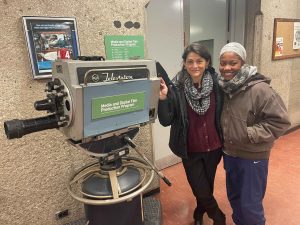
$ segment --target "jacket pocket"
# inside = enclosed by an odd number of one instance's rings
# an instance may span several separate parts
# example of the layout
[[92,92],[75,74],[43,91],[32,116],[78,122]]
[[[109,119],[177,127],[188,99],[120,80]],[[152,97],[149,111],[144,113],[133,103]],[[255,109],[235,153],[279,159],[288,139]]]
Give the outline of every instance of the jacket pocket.
[[247,122],[246,120],[247,124],[247,127],[252,127],[256,122],[256,114],[254,112],[250,111],[249,112],[247,118]]
[[247,121],[232,114],[231,114],[230,118],[231,118],[230,120],[228,132],[229,132],[229,137],[228,135],[229,141],[230,141],[234,144],[235,143],[241,143],[243,144],[250,143],[247,130]]

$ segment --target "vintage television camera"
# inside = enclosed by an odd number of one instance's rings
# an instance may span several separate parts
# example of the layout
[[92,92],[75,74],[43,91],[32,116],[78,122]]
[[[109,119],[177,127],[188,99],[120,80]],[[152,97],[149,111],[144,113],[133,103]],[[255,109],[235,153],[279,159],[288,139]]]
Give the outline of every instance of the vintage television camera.
[[[58,128],[73,145],[83,149],[91,156],[97,158],[98,162],[90,164],[79,170],[70,178],[68,188],[70,194],[76,199],[84,203],[88,225],[140,225],[144,224],[142,193],[148,187],[154,176],[154,170],[168,185],[172,185],[139,150],[132,140],[139,130],[140,126],[153,122],[156,118],[159,95],[160,81],[157,77],[156,62],[152,60],[96,61],[66,60],[58,60],[53,63],[52,69],[53,75],[52,81],[48,82],[46,87],[47,98],[43,100],[35,102],[34,106],[36,110],[45,110],[49,114],[43,117],[23,120],[14,119],[4,123],[5,132],[8,139],[19,138],[27,134],[48,129]],[[133,157],[128,155],[130,148],[134,148],[141,157]]]

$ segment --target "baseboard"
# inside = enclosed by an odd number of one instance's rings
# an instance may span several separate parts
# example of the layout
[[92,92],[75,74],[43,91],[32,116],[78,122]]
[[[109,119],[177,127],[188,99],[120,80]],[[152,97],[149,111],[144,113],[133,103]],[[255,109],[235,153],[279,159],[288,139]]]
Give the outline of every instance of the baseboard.
[[160,159],[156,160],[155,161],[156,167],[160,170],[164,169],[168,167],[172,166],[181,162],[181,158],[176,156],[177,155],[172,154],[170,155],[169,155]]
[[160,193],[160,188],[158,188],[160,187],[156,188],[143,194],[143,197],[148,197],[153,195],[156,194]]
[[286,131],[284,135],[288,134],[299,129],[300,129],[300,125],[298,125],[296,126],[291,128]]

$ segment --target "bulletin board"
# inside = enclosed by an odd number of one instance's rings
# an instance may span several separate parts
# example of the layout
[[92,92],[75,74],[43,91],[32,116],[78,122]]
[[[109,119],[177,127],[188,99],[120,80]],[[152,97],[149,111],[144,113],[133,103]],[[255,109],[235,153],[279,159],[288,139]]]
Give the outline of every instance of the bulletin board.
[[291,19],[279,18],[275,18],[274,21],[273,43],[272,52],[272,60],[277,60],[298,57],[300,57],[300,19]]

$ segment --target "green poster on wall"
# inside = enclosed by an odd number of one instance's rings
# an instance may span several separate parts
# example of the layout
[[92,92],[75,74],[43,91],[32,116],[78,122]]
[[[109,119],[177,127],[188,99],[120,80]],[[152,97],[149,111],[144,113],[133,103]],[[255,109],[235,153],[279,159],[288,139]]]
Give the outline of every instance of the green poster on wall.
[[106,35],[104,38],[105,43],[106,59],[111,60],[119,60],[138,59],[144,59],[144,37],[142,36],[124,36]]

